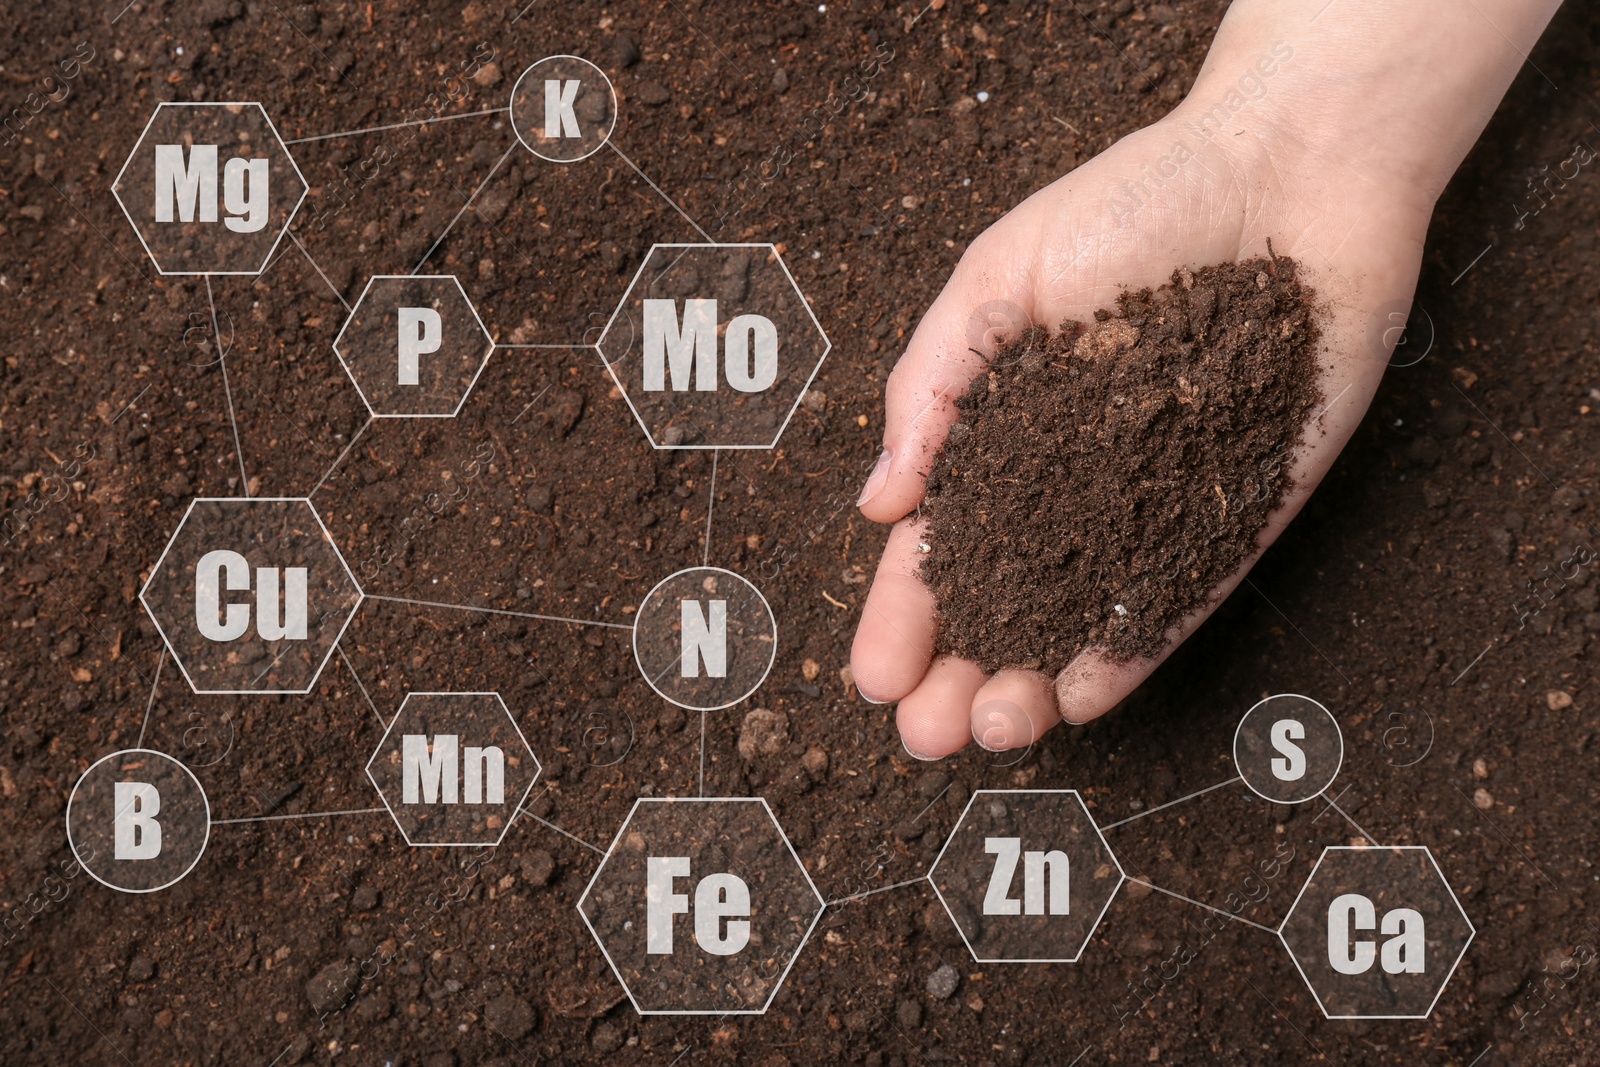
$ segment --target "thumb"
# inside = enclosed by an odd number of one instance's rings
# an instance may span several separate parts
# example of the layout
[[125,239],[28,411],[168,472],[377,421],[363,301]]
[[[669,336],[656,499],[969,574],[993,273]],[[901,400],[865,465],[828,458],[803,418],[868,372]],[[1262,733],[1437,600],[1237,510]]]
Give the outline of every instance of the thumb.
[[1006,272],[975,258],[976,241],[914,332],[908,347],[892,372],[886,387],[886,422],[882,452],[857,501],[865,516],[877,522],[894,522],[912,511],[923,498],[927,474],[950,428],[957,419],[956,401],[999,351],[1001,343],[1017,337],[1032,324],[1032,284],[1023,272]]

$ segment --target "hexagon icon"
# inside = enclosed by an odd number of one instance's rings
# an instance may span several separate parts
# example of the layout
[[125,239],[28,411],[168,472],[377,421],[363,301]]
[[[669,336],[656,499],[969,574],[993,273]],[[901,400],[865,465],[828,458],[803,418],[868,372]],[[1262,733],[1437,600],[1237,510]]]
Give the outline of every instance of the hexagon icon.
[[333,343],[335,352],[374,417],[453,417],[459,412],[494,348],[493,340],[456,277],[452,275],[375,276],[370,279]]
[[265,268],[309,188],[260,103],[233,102],[173,103],[159,103],[111,188],[161,275],[237,274],[257,275]]
[[365,769],[406,841],[413,846],[498,845],[540,774],[541,766],[498,692],[423,693],[408,693]]
[[973,794],[928,876],[976,962],[1076,963],[1124,879],[1124,873],[1076,790],[979,790]]
[[191,504],[140,592],[140,598],[193,691],[203,694],[244,693],[302,694],[310,691],[364,595],[308,498],[196,498]]
[[595,346],[654,448],[773,448],[831,345],[778,253],[772,244],[660,244],[653,246]]
[[763,798],[642,798],[635,804],[578,903],[578,910],[639,1014],[760,1014],[766,1011],[824,908],[825,904]]
[[1279,936],[1327,1018],[1419,1019],[1428,1017],[1476,932],[1429,851],[1423,846],[1364,847],[1338,846],[1326,848],[1279,929]]

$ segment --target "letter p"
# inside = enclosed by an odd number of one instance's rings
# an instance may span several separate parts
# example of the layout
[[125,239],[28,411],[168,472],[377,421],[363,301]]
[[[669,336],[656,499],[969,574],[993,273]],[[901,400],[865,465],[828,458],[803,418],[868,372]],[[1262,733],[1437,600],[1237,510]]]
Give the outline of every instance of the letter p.
[[435,309],[423,307],[401,307],[398,311],[398,385],[419,385],[419,355],[438,351],[442,341],[442,324],[440,315]]

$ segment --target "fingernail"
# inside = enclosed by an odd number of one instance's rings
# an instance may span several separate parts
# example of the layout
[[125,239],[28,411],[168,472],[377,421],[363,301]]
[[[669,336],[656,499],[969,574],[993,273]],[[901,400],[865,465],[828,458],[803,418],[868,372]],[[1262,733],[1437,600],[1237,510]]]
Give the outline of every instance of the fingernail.
[[863,700],[874,705],[881,705],[889,702],[887,701],[874,698],[868,695],[860,686],[857,682],[856,687],[857,695]]
[[889,449],[884,449],[880,454],[858,498],[857,507],[864,506],[881,491],[888,479],[892,457]]
[[902,737],[902,747],[906,753],[918,761],[929,762],[937,761],[940,757],[921,755],[909,748]]

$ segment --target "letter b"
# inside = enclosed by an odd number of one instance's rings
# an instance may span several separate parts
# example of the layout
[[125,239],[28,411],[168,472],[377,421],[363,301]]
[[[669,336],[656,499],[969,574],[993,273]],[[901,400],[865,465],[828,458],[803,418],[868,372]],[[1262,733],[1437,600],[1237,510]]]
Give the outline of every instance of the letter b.
[[114,786],[114,857],[119,860],[148,860],[158,857],[161,850],[162,834],[160,825],[154,817],[160,812],[160,794],[152,784],[140,782],[116,782]]

